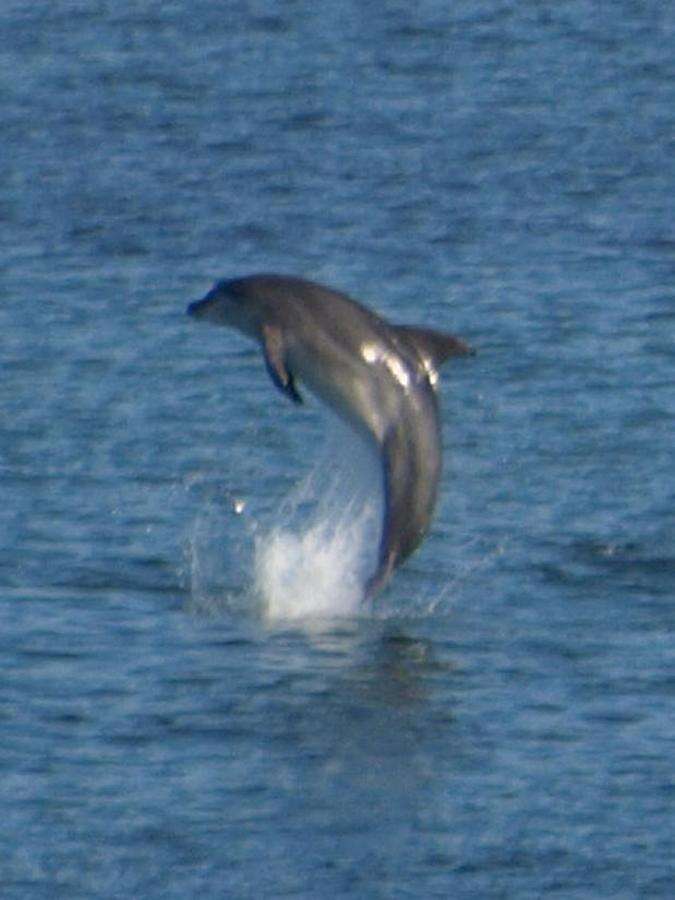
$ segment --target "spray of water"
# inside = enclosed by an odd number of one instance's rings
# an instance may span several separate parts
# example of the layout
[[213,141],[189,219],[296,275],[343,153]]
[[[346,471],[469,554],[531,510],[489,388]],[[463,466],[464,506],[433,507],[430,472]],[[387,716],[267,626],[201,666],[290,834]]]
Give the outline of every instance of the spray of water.
[[200,496],[200,513],[191,525],[186,551],[191,590],[191,604],[194,610],[206,614],[227,610],[237,614],[260,614],[269,624],[293,620],[311,624],[330,619],[358,616],[366,611],[363,599],[365,581],[375,568],[381,528],[382,510],[381,467],[374,451],[344,425],[336,421],[329,424],[324,442],[308,475],[287,495],[276,512],[269,509],[269,498],[246,494],[232,487],[235,478],[215,482],[201,476],[188,486]]
[[381,475],[373,451],[343,425],[332,424],[325,446],[310,475],[287,499],[270,529],[255,537],[254,576],[256,593],[260,598],[267,621],[328,618],[360,615],[363,611],[363,585],[375,566],[381,523]]

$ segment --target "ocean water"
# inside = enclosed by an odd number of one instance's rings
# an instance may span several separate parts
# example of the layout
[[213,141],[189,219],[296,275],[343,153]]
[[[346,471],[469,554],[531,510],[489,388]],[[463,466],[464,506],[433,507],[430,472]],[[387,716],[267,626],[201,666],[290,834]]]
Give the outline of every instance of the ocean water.
[[[3,898],[238,897],[666,898],[672,896],[675,852],[675,612],[675,10],[652,0],[420,3],[133,2],[13,0],[0,12],[0,784],[0,894]],[[348,292],[388,318],[449,329],[471,342],[479,353],[444,367],[441,389],[445,453],[440,502],[430,536],[371,607],[358,601],[358,576],[372,548],[378,502],[369,461],[315,401],[296,409],[272,387],[257,349],[235,334],[194,324],[184,310],[217,279],[263,270],[303,275]]]

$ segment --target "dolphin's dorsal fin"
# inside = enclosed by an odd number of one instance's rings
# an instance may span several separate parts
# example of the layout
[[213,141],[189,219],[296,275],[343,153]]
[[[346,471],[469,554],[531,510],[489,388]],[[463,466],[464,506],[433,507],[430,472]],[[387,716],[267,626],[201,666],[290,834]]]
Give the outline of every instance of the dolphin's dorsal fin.
[[398,336],[402,338],[407,345],[412,345],[419,356],[434,369],[438,367],[449,358],[455,356],[473,355],[475,351],[461,339],[447,333],[429,329],[406,325],[395,325],[394,329]]
[[262,341],[263,353],[267,369],[273,382],[281,392],[288,396],[292,401],[299,404],[303,402],[301,395],[297,391],[292,373],[287,369],[285,361],[285,350],[283,336],[280,328],[273,326],[265,325],[262,329]]

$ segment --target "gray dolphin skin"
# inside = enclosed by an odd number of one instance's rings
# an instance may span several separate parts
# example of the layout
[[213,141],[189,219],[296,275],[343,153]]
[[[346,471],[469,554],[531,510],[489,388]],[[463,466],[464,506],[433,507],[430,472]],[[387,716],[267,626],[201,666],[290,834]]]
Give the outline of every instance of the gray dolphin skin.
[[390,324],[346,295],[304,279],[272,274],[260,274],[218,282],[203,299],[189,305],[187,312],[196,318],[235,328],[260,343],[267,369],[274,384],[295,403],[301,403],[296,378],[375,445],[383,463],[384,513],[377,567],[365,586],[365,598],[373,597],[387,583],[394,569],[416,549],[428,531],[437,497],[442,455],[436,386],[438,366],[450,357],[474,352],[457,337],[425,328]]

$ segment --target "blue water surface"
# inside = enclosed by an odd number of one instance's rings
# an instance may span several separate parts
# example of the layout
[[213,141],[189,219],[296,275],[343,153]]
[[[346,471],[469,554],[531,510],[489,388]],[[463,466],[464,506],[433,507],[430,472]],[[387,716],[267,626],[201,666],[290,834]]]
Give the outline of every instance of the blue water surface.
[[[129,2],[17,2],[2,7],[0,65],[0,893],[3,898],[368,897],[671,898],[674,873],[675,521],[675,6],[650,0],[404,2]],[[304,275],[350,293],[388,318],[449,329],[476,345],[477,357],[447,364],[441,390],[446,455],[440,503],[430,536],[375,604],[350,615],[309,616],[315,583],[303,587],[303,615],[269,617],[254,590],[257,550],[323,453],[343,454],[317,402],[295,409],[272,387],[257,349],[228,331],[198,327],[183,311],[217,279],[262,270]]]

